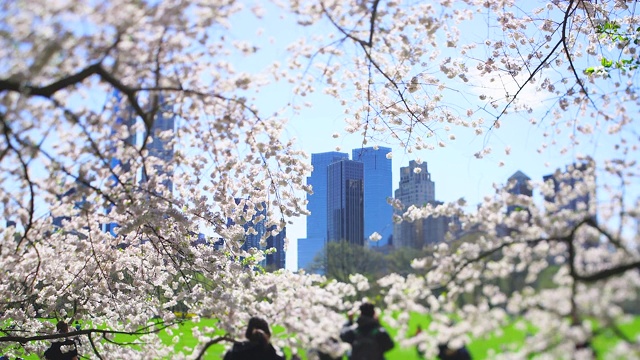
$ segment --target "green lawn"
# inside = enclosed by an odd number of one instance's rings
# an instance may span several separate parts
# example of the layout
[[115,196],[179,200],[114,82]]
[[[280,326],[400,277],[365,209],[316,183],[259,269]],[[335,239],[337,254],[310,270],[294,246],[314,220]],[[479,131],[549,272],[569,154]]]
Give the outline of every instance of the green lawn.
[[[504,328],[501,334],[490,334],[485,338],[477,339],[468,345],[474,360],[490,359],[493,352],[497,353],[506,348],[518,348],[525,338],[527,331],[532,333],[533,329],[524,330],[517,328],[514,324]],[[197,323],[187,321],[181,325],[170,334],[165,330],[160,333],[161,339],[168,345],[175,343],[173,338],[177,337],[174,347],[175,351],[191,354],[198,344],[192,333],[193,326],[208,327],[213,327],[215,320],[211,319],[205,319]],[[593,345],[600,358],[618,341],[612,331],[607,331],[597,336],[593,341]],[[396,347],[386,355],[387,360],[420,360],[415,348],[404,348]],[[621,325],[620,330],[627,336],[633,338],[640,335],[640,316],[636,316],[631,323]],[[225,344],[215,344],[209,348],[205,355],[204,359],[221,359],[225,348]],[[424,330],[428,327],[429,321],[428,316],[416,314],[410,318],[410,328],[413,332],[419,323]],[[131,337],[118,335],[115,340],[124,341],[135,340]],[[38,359],[35,355],[24,357],[25,360]],[[395,329],[388,328],[391,335],[395,335]],[[280,329],[274,328],[274,334],[278,333]],[[291,354],[286,350],[288,359]]]
[[[517,348],[522,344],[528,332],[518,328],[514,325],[509,325],[503,329],[502,334],[491,334],[483,339],[477,339],[468,345],[469,350],[475,360],[490,359],[493,352],[498,353],[505,348]],[[610,347],[614,347],[618,340],[612,332],[605,332],[594,339],[593,346],[601,359]],[[386,354],[387,360],[419,360],[417,353],[415,348],[403,348],[397,347]],[[177,352],[186,347],[192,348],[196,345],[195,340],[191,335],[191,328],[195,325],[192,323],[187,323],[181,327],[177,333],[181,333],[180,341],[175,348]],[[630,323],[621,326],[621,330],[628,336],[632,337],[640,335],[640,315]],[[427,329],[429,321],[427,316],[423,315],[414,315],[410,320],[410,328],[414,331],[418,324]],[[206,355],[206,359],[216,359],[221,358],[224,350],[224,345],[218,344],[209,349]],[[203,320],[204,326],[210,326],[209,320]],[[395,335],[395,329],[388,328],[391,335]],[[171,343],[171,339],[167,336],[165,341],[167,344]],[[278,329],[273,329],[276,334]],[[534,331],[530,328],[528,331]]]

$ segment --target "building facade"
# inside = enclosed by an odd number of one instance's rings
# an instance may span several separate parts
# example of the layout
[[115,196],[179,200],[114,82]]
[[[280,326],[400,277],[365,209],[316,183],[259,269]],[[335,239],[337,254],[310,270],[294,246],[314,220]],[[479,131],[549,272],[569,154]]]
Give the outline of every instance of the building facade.
[[[429,205],[435,207],[443,203],[435,201],[435,184],[431,177],[426,162],[419,163],[415,161],[410,161],[409,166],[400,168],[400,180],[398,188],[395,191],[395,199],[400,201],[403,206],[402,210],[396,210],[396,214],[400,216],[411,206],[422,207]],[[393,238],[395,247],[407,247],[421,250],[424,246],[436,244],[444,241],[450,224],[454,219],[440,216],[417,220],[412,222],[404,221],[398,224],[394,224],[394,233]]]
[[593,176],[594,170],[591,162],[569,164],[565,171],[557,170],[552,174],[543,176],[543,181],[550,184],[553,188],[553,193],[544,195],[545,201],[556,205],[556,211],[567,210],[574,212],[583,211],[591,211],[594,207],[592,203],[595,199],[595,187],[591,190],[585,182],[588,177]]
[[[513,175],[508,178],[508,192],[513,195],[525,196],[529,198],[533,196],[533,189],[530,183],[531,179],[527,175],[522,172],[518,170]],[[507,215],[515,211],[523,209],[525,206],[521,204],[515,204],[507,206]]]
[[[392,189],[392,159],[386,156],[391,152],[391,148],[381,147],[376,149],[372,147],[352,149],[352,160],[363,162],[364,184],[364,235],[370,248],[382,248],[391,245],[393,234],[393,209],[387,200],[393,196]],[[368,240],[369,236],[375,232],[381,235],[380,241],[372,241]]]
[[[275,249],[275,252],[266,255],[266,268],[270,271],[284,269],[286,264],[285,242],[286,236],[286,227],[276,235],[270,234],[267,238],[267,250]],[[275,226],[270,229],[271,232],[275,227]]]
[[311,174],[307,179],[307,184],[312,186],[313,194],[307,194],[307,208],[310,212],[306,219],[306,225],[307,237],[298,241],[298,269],[308,269],[314,259],[321,251],[325,245],[327,233],[327,168],[330,164],[344,159],[348,159],[348,154],[339,152],[326,152],[311,155],[311,163],[313,167]]
[[350,160],[343,160],[329,165],[327,169],[327,242],[331,242],[346,241],[353,244],[364,245],[364,167],[362,162]]
[[[112,140],[110,145],[111,149],[111,153],[115,154],[119,146],[136,146],[137,139],[137,135],[134,129],[137,120],[132,109],[126,106],[120,106],[123,102],[122,97],[119,91],[114,91],[113,96],[117,104],[114,106],[115,122],[111,132]],[[110,167],[113,169],[120,167],[124,170],[123,172],[127,177],[127,181],[136,181],[136,174],[130,174],[130,162],[121,160],[113,154],[110,160]],[[107,232],[116,238],[116,233],[117,223],[112,222],[101,225],[104,232]],[[124,139],[122,145],[117,137],[117,130],[124,127],[129,135]],[[121,179],[113,175],[109,178],[113,185],[111,186],[116,186]],[[108,214],[111,212],[112,208],[108,207],[104,210]]]
[[[171,144],[171,140],[173,136],[162,136],[169,131],[175,131],[175,117],[169,104],[164,103],[160,105],[160,110],[156,116],[148,134],[150,138],[146,146],[148,151],[149,156],[155,157],[160,160],[160,165],[154,166],[156,175],[164,175],[168,178],[161,182],[169,193],[173,191],[172,172],[167,170],[166,164],[170,163],[173,159],[174,155],[174,150]],[[146,181],[145,177],[143,172],[142,182]],[[164,99],[160,97],[161,103]]]

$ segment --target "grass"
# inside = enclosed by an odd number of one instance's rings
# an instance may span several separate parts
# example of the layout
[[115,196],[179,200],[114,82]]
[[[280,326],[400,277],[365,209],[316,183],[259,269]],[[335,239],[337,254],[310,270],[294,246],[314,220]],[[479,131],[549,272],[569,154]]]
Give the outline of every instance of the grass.
[[[484,338],[474,340],[467,346],[474,360],[491,359],[491,353],[499,353],[506,348],[518,349],[527,336],[527,332],[534,332],[534,329],[522,329],[513,324],[506,327],[499,333],[489,334]],[[204,319],[197,323],[187,321],[169,332],[164,330],[159,333],[161,340],[168,345],[173,344],[176,353],[192,354],[198,343],[192,332],[193,328],[197,326],[201,328],[215,326],[215,319]],[[615,346],[619,340],[612,331],[608,330],[594,338],[593,345],[599,359],[603,359],[608,350]],[[398,346],[386,354],[387,360],[420,360],[415,348],[402,348]],[[635,316],[631,322],[621,325],[620,329],[627,337],[634,338],[640,335],[640,316]],[[221,359],[227,344],[221,343],[210,347],[205,354],[204,359]],[[419,324],[423,329],[428,328],[429,320],[427,315],[416,314],[411,317],[409,326],[414,332]],[[130,341],[136,338],[123,335],[117,335],[115,341]],[[36,355],[24,356],[24,360],[39,359]],[[396,332],[394,328],[387,328],[393,337]],[[282,329],[273,328],[275,335]],[[288,360],[291,354],[285,348]]]
[[[512,323],[497,334],[489,334],[486,338],[476,339],[467,346],[474,360],[491,359],[491,353],[499,353],[506,348],[518,349],[524,341],[528,332],[533,332],[533,329],[521,329]],[[600,359],[603,359],[608,349],[612,348],[619,340],[612,331],[606,331],[594,338],[593,345]],[[195,340],[191,335],[191,330],[195,324],[191,323],[185,323],[176,332],[181,341],[175,345],[176,352],[187,347],[192,349],[197,345]],[[386,354],[387,360],[420,360],[415,348],[402,348],[398,346]],[[620,330],[628,337],[640,336],[640,316],[636,316],[630,323],[620,326]],[[410,318],[409,328],[414,331],[419,324],[423,329],[428,328],[429,320],[426,315],[415,314]],[[225,344],[217,344],[210,348],[206,354],[205,359],[222,359]],[[209,326],[213,324],[212,320],[204,320],[200,325]],[[394,328],[387,328],[393,337],[396,332]],[[167,335],[165,343],[170,344],[172,339]],[[278,333],[278,329],[274,329],[274,333]],[[288,359],[291,354],[287,353]]]

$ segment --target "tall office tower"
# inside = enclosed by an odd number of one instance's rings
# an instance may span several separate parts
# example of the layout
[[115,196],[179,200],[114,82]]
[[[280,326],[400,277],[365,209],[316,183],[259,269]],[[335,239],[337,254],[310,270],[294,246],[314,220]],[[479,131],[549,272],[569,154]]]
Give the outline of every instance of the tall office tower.
[[[533,193],[533,190],[530,184],[531,179],[527,175],[522,172],[518,170],[512,176],[508,178],[508,193],[515,195],[521,195],[529,197],[532,197]],[[523,208],[523,205],[515,204],[507,206],[507,214],[510,214],[512,212]]]
[[[277,270],[285,268],[286,254],[284,249],[286,234],[286,228],[282,229],[277,235],[270,235],[267,239],[267,250],[274,248],[276,249],[276,253],[266,254],[266,268],[271,271]],[[274,226],[269,230],[271,231],[276,227]]]
[[[128,107],[122,107],[121,104],[123,103],[121,93],[117,90],[112,94],[116,101],[116,105],[114,106],[115,124],[111,134],[113,138],[111,142],[111,152],[114,154],[119,146],[136,146],[137,134],[133,129],[136,122],[136,117],[133,111]],[[123,173],[128,173],[130,170],[130,165],[128,161],[123,161],[115,156],[111,156],[110,165],[112,169],[119,166],[124,170]],[[115,237],[116,235],[115,230],[119,225],[116,223],[107,223],[102,225],[103,231],[109,233]],[[116,137],[116,128],[127,127],[125,128],[130,135],[121,142]],[[112,175],[110,179],[115,187],[121,179]],[[135,181],[136,174],[125,175],[132,181]],[[105,211],[108,215],[111,211],[111,207],[110,206],[105,209]]]
[[593,206],[591,202],[595,200],[595,188],[591,189],[586,186],[585,177],[594,176],[594,166],[592,162],[586,162],[582,163],[576,163],[566,166],[566,171],[562,172],[558,169],[554,174],[543,176],[544,183],[550,182],[553,187],[553,194],[545,194],[545,201],[556,204],[557,206],[556,211],[567,210],[575,212],[580,211],[588,211],[592,210]]
[[382,248],[391,244],[393,229],[393,224],[392,219],[393,213],[393,209],[386,200],[392,197],[392,162],[391,158],[387,158],[387,154],[391,152],[390,148],[382,147],[375,149],[371,147],[352,150],[352,160],[362,162],[364,167],[364,236],[368,239],[371,234],[376,232],[382,236],[378,242],[368,241],[369,247]]
[[[234,200],[237,206],[243,203],[246,203],[242,206],[243,218],[244,223],[241,225],[245,231],[244,242],[241,248],[245,251],[249,251],[252,247],[261,250],[266,250],[260,243],[262,238],[266,236],[266,217],[267,211],[266,206],[263,202],[261,209],[257,206],[255,206],[255,211],[251,213],[251,217],[249,218],[250,213],[248,210],[250,205],[250,201],[246,199],[236,198]],[[233,219],[229,218],[227,220],[227,226],[232,226],[236,224]],[[266,261],[264,260],[258,264],[265,267]],[[255,220],[260,216],[261,220]],[[222,242],[222,247],[224,244],[224,239]]]
[[307,237],[298,241],[298,269],[308,269],[314,259],[321,251],[325,245],[326,240],[327,222],[327,168],[330,164],[341,160],[348,159],[348,154],[339,152],[327,152],[323,153],[312,154],[311,159],[313,170],[311,174],[307,179],[307,184],[312,186],[313,194],[307,195],[308,202],[307,207],[311,213],[306,220]]
[[[418,163],[412,160],[407,167],[400,168],[400,180],[398,189],[395,190],[395,199],[400,201],[403,205],[403,210],[396,210],[396,214],[401,216],[404,211],[411,205],[422,207],[430,203],[434,206],[438,204],[435,201],[435,184],[431,179],[426,162]],[[412,222],[404,221],[399,224],[394,224],[394,246],[399,247],[409,247],[419,249],[423,247],[427,241],[431,243],[440,239],[425,239],[425,234],[438,234],[427,229],[433,228],[434,224],[430,224],[423,220]]]
[[[261,239],[266,235],[266,218],[267,210],[264,202],[261,210],[256,205],[255,213],[251,217],[251,219],[245,218],[246,222],[242,225],[246,232],[245,239],[242,249],[246,251],[251,248],[264,249],[260,244]],[[235,201],[238,205],[244,200],[236,197]],[[244,205],[244,212],[247,213],[248,205]],[[261,220],[256,221],[257,217],[261,217]]]
[[[155,167],[156,173],[159,175],[164,174],[169,178],[161,183],[170,191],[168,192],[173,192],[173,184],[171,179],[172,173],[171,171],[167,171],[165,164],[169,163],[173,158],[174,154],[173,146],[169,144],[172,136],[168,138],[160,136],[167,131],[175,131],[175,117],[169,104],[163,103],[159,112],[155,118],[152,126],[149,132],[152,141],[146,145],[150,156],[160,159],[163,164]],[[143,182],[146,181],[143,173]],[[164,98],[160,97],[160,101],[162,102]]]
[[[53,231],[60,231],[64,229],[64,223],[77,217],[84,218],[83,214],[86,214],[91,208],[85,195],[86,186],[80,179],[76,179],[74,187],[71,188],[62,194],[57,194],[56,197],[59,202],[58,206],[53,208],[50,213],[52,219]],[[73,228],[69,233],[84,239],[87,236]],[[85,223],[84,230],[89,230]],[[73,207],[69,207],[72,203]]]
[[[590,220],[597,223],[596,191],[595,184],[591,184],[591,180],[595,181],[595,165],[591,159],[589,161],[567,165],[564,172],[559,169],[553,174],[543,176],[544,182],[548,185],[552,185],[552,193],[545,193],[544,196],[546,202],[550,203],[549,212],[548,216],[554,219],[557,227],[563,221],[562,228],[569,231],[579,223],[584,220]],[[581,243],[580,247],[587,248],[600,245],[598,237],[577,237],[572,244],[576,245]]]
[[[116,90],[112,95],[116,101],[114,108],[115,124],[111,132],[112,138],[110,146],[112,154],[116,152],[117,147],[122,146],[136,146],[136,134],[133,130],[134,126],[136,123],[136,116],[130,107],[122,107],[121,104],[123,103],[121,94]],[[125,172],[129,171],[129,162],[122,163],[122,159],[112,156],[110,163],[111,168],[114,168],[119,165],[124,168]],[[125,127],[129,135],[127,138],[123,139],[122,143],[116,138],[117,128]],[[117,183],[118,179],[112,176],[112,180]]]
[[346,241],[352,244],[364,245],[364,191],[363,184],[364,178],[363,163],[351,160],[343,160],[329,165],[327,169],[327,242],[331,242]]

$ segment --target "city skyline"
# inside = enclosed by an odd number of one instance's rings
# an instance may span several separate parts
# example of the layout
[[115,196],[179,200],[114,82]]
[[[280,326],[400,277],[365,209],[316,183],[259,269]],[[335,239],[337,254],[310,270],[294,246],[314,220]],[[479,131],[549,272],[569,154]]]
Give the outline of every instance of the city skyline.
[[[415,205],[419,206],[430,205],[434,207],[442,204],[445,202],[436,200],[435,189],[435,184],[428,169],[427,162],[423,161],[419,163],[415,160],[410,160],[408,166],[400,167],[398,186],[394,191],[394,198],[399,200],[406,205]],[[449,228],[449,222],[458,220],[449,218],[440,217],[423,219],[415,224],[405,222],[394,225],[392,236],[394,247],[401,246],[406,246],[415,248],[436,243],[443,240]],[[509,193],[533,197],[536,196],[531,189],[530,184],[533,180],[521,170],[516,170],[512,175],[505,179],[503,185],[510,185]],[[562,186],[576,186],[576,181],[572,178],[567,178],[573,169],[584,170],[584,164],[578,165],[574,164],[565,165],[565,172],[558,169],[552,174],[541,175],[540,179],[544,182],[554,179],[555,192]],[[316,243],[314,248],[304,246],[311,244],[309,237],[297,239],[298,256],[300,250],[319,253],[325,243],[320,246]],[[573,209],[577,208],[576,204],[586,202],[588,207],[595,194],[575,198],[569,205]],[[313,223],[314,213],[306,217],[307,231],[311,230],[316,233],[322,230],[317,225]],[[329,152],[327,153],[312,154],[312,159],[325,154],[340,155],[335,161],[343,161],[346,154],[338,152]],[[409,232],[413,232],[408,241],[404,243],[397,238],[404,236],[400,234]],[[514,211],[517,206],[508,206],[506,212]],[[545,201],[554,202],[553,198],[542,196]],[[305,259],[310,262],[313,258],[303,253]],[[303,264],[298,263],[297,269],[304,268]],[[288,262],[287,268],[292,270],[292,264]],[[403,183],[412,185],[403,189]],[[354,148],[353,153],[361,150]],[[310,201],[309,208],[314,207]],[[304,247],[299,247],[301,241]],[[390,148],[381,148],[385,151]],[[387,205],[391,211],[391,206]],[[364,223],[367,222],[365,216]]]

